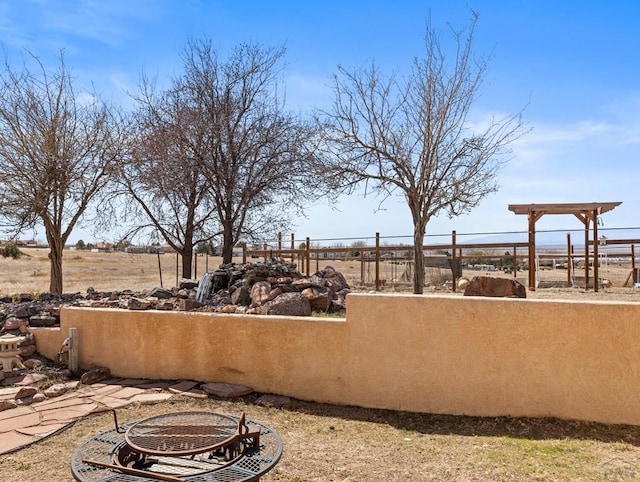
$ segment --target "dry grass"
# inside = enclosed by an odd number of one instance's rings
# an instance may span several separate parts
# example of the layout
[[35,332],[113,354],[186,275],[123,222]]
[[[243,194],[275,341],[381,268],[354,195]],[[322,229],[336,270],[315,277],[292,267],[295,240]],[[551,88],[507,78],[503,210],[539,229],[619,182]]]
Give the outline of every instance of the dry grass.
[[[283,439],[284,455],[277,467],[263,478],[263,482],[340,481],[344,482],[437,481],[632,481],[640,478],[637,462],[640,455],[640,428],[542,419],[484,418],[420,414],[335,406],[295,401],[285,409],[259,407],[245,401],[197,400],[180,398],[176,401],[149,406],[134,406],[118,411],[120,421],[125,422],[164,413],[192,410],[205,410],[238,415],[244,411],[249,418],[261,421],[276,429]],[[110,414],[85,418],[65,431],[25,449],[0,457],[0,480],[18,482],[54,480],[61,481],[73,480],[70,471],[71,456],[78,445],[96,433],[114,427]]]
[[[175,254],[164,254],[159,257],[154,254],[131,254],[120,252],[111,253],[65,250],[63,260],[63,288],[65,293],[85,292],[89,286],[99,291],[112,291],[128,289],[136,291],[145,291],[161,285],[165,287],[175,287],[181,275],[181,266]],[[612,280],[614,288],[602,290],[598,293],[583,290],[584,271],[576,271],[576,288],[566,288],[567,273],[562,270],[540,270],[541,286],[553,286],[527,293],[530,298],[571,298],[640,300],[640,290],[623,286],[630,273],[630,266],[620,265],[608,265],[600,268],[600,277]],[[25,256],[18,259],[0,257],[0,296],[9,296],[19,293],[41,293],[49,291],[49,277],[50,267],[46,248],[24,249]],[[358,261],[327,260],[313,260],[310,267],[312,273],[330,264],[342,273],[354,290],[365,291],[373,289],[375,282],[375,268],[373,263],[366,263],[363,270]],[[382,262],[380,269],[380,277],[385,282],[383,290],[387,292],[412,292],[411,283],[402,280],[404,265],[400,263]],[[451,292],[450,287],[451,273],[448,269],[427,268],[426,279],[434,284],[425,288],[425,293],[447,294]],[[221,265],[221,258],[199,256],[194,275],[197,279],[206,271],[212,271]],[[500,272],[484,272],[465,270],[463,274],[469,278],[477,275],[510,276]],[[527,272],[518,272],[517,280],[527,285]],[[234,262],[242,262],[241,258],[235,258]]]
[[[128,289],[139,291],[150,289],[160,285],[160,274],[162,274],[162,284],[166,287],[176,286],[176,263],[177,259],[175,254],[160,254],[160,268],[158,264],[158,256],[154,254],[132,254],[120,252],[109,253],[85,251],[65,250],[63,256],[63,289],[64,293],[85,292],[88,286],[100,291],[110,291]],[[49,290],[49,278],[50,268],[47,249],[23,249],[24,256],[18,259],[0,258],[0,295],[12,295],[18,293],[41,293]],[[222,258],[210,258],[198,257],[198,274],[202,275],[208,263],[209,270],[218,267]]]

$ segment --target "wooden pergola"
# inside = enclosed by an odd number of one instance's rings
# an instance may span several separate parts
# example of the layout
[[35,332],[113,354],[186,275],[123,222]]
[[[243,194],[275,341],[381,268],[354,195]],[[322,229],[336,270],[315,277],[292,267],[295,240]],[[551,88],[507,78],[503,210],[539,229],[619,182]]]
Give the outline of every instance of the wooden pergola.
[[593,221],[593,247],[594,291],[598,292],[598,232],[597,216],[612,210],[622,202],[592,202],[590,203],[570,203],[548,204],[517,204],[509,205],[508,209],[516,214],[528,216],[528,281],[530,290],[535,290],[535,224],[544,214],[573,214],[585,225],[585,289],[588,289],[589,277],[589,226]]

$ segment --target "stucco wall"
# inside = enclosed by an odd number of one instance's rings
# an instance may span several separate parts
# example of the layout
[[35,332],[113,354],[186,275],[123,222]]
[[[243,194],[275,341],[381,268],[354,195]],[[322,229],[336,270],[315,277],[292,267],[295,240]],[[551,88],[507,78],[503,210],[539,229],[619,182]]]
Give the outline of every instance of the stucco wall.
[[41,345],[58,349],[70,327],[78,327],[81,367],[108,366],[114,376],[230,382],[249,385],[258,391],[281,394],[307,400],[421,412],[477,415],[546,416],[614,423],[640,424],[640,304],[630,303],[579,302],[435,296],[350,294],[347,299],[347,319],[296,318],[193,313],[67,308],[62,310],[58,343],[51,332],[35,331],[40,353],[53,358],[54,354],[42,352]]

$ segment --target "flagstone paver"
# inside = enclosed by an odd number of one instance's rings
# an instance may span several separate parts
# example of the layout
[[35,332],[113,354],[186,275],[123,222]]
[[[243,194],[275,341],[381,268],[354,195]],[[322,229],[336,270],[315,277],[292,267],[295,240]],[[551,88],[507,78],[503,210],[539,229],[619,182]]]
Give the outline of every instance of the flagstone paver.
[[187,380],[188,381],[183,381],[169,387],[168,388],[169,391],[173,393],[179,394],[183,392],[185,392],[192,389],[193,388],[198,385],[198,382]]
[[42,412],[57,409],[86,404],[89,402],[85,399],[76,397],[58,401],[59,400],[53,399],[50,404],[49,401],[45,401],[32,404],[30,407],[38,412]]
[[123,407],[128,405],[132,402],[127,399],[115,398],[111,396],[107,395],[98,395],[89,399],[100,404],[113,409]]
[[[6,410],[0,412],[0,454],[11,452],[61,430],[81,418],[105,408],[119,408],[134,403],[149,404],[167,400],[175,396],[187,396],[199,398],[207,398],[208,394],[197,387],[200,383],[190,380],[167,381],[132,379],[110,379],[90,385],[69,384],[69,391],[61,396]],[[14,385],[0,388],[0,400],[13,398],[20,388],[43,380],[36,374],[29,374],[21,377],[16,377]]]
[[32,436],[28,436],[12,431],[1,434],[3,435],[0,438],[0,454],[11,451],[31,443],[36,439]]
[[55,423],[42,424],[35,426],[18,429],[15,431],[24,435],[28,435],[40,438],[45,437],[52,434],[65,427],[72,422],[66,423],[55,422]]
[[112,397],[122,399],[128,399],[136,395],[140,394],[145,393],[144,389],[133,387],[126,387],[116,392],[110,393],[109,396]]
[[13,409],[11,409],[0,412],[0,432],[2,432],[2,421],[29,414],[34,412],[29,407],[25,406],[24,407],[20,407]]
[[71,407],[65,407],[44,412],[39,415],[41,422],[52,421],[56,421],[63,422],[72,421],[87,415],[98,408],[98,404],[94,403],[85,403],[87,404],[78,405]]
[[13,431],[19,428],[29,427],[37,425],[42,421],[39,414],[34,412],[30,412],[30,413],[12,418],[3,420],[0,426],[0,433],[2,433],[2,438],[4,437],[4,433]]
[[167,400],[173,396],[169,393],[145,393],[134,396],[130,401],[134,403],[149,404]]

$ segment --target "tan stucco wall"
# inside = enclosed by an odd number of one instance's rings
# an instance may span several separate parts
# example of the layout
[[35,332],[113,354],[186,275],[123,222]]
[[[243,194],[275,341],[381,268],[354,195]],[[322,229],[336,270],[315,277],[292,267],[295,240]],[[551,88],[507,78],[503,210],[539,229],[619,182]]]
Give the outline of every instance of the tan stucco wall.
[[[114,376],[230,382],[249,385],[258,391],[281,394],[307,400],[421,412],[478,415],[543,416],[640,425],[640,304],[630,303],[579,302],[435,296],[364,294],[349,294],[346,319],[250,316],[200,313],[63,308],[59,338],[35,330],[39,352],[53,359],[70,327],[78,327],[81,367],[108,366]],[[47,339],[46,346],[55,348],[55,354],[42,352],[41,341]]]

